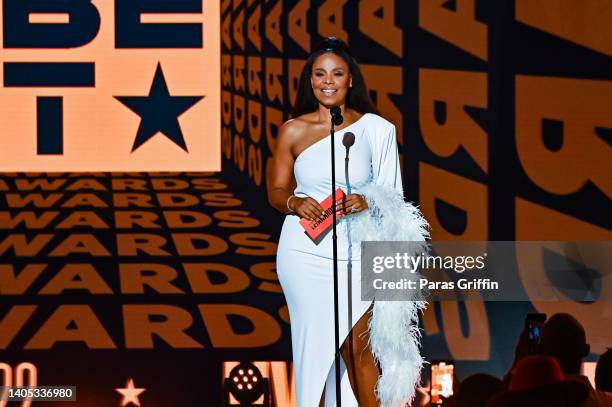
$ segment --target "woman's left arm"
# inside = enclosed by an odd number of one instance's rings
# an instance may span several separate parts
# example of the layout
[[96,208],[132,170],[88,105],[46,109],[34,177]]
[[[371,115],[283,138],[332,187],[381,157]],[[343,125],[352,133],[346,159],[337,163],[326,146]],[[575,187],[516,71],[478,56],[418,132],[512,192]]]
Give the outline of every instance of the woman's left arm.
[[373,144],[374,144],[372,160],[373,178],[374,183],[378,185],[383,185],[391,187],[403,193],[403,187],[396,132],[395,126],[388,121],[385,126],[381,130]]
[[[372,160],[373,182],[378,185],[383,185],[394,188],[403,194],[403,189],[401,172],[395,126],[389,122],[385,122],[385,126],[382,126],[373,138],[372,147]],[[344,202],[339,207],[340,210],[344,209],[344,214],[356,213],[360,212],[368,208],[367,200],[361,195],[357,194],[352,194],[347,196]]]

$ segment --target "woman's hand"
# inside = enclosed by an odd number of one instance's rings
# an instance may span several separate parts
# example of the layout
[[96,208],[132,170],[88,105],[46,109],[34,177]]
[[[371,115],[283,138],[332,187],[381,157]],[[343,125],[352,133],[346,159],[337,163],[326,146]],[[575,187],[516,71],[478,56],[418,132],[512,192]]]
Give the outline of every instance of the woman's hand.
[[288,207],[296,214],[300,217],[313,221],[320,217],[323,213],[323,209],[319,203],[314,199],[309,197],[301,198],[303,197],[292,196],[288,203]]
[[350,194],[345,197],[345,199],[337,204],[337,210],[344,214],[352,214],[361,212],[368,208],[367,202],[363,196],[358,194]]

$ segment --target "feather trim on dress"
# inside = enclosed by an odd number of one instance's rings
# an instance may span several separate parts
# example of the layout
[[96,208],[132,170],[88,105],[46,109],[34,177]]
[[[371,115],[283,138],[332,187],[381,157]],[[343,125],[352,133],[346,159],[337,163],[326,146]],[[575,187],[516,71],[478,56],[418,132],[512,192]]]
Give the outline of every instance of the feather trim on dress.
[[[421,370],[425,362],[420,353],[420,345],[421,333],[418,327],[419,312],[425,309],[427,304],[420,292],[415,290],[412,298],[408,298],[404,301],[387,301],[375,300],[372,317],[369,322],[369,339],[374,357],[379,362],[382,372],[377,382],[376,393],[381,407],[402,407],[413,401],[416,387],[420,379]],[[401,191],[394,188],[371,183],[360,189],[370,208],[361,213],[344,217],[340,224],[349,223],[351,238],[355,241],[389,241],[422,242],[429,238],[428,224],[417,207],[405,201]],[[421,246],[415,245],[414,255]]]

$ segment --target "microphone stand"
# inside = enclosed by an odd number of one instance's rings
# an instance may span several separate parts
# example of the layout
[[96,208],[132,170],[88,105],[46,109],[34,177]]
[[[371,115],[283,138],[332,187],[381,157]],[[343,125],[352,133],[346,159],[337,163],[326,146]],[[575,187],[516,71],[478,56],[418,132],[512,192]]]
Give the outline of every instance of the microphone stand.
[[[350,330],[353,325],[352,318],[352,303],[353,299],[352,280],[352,258],[351,221],[346,222],[348,245],[347,277],[347,307],[348,305],[347,314],[348,318],[347,325]],[[345,161],[345,176],[347,188],[347,195],[352,194],[349,176],[349,153],[350,147],[355,143],[355,135],[351,132],[346,132],[343,138],[343,144],[346,150]],[[349,335],[348,339],[351,349],[353,345],[352,343],[353,339],[351,335]],[[343,202],[343,209],[345,209],[344,200]]]
[[334,362],[335,368],[336,402],[336,406],[341,407],[340,371],[340,355],[339,324],[338,271],[337,233],[336,222],[336,197],[335,174],[335,142],[334,138],[335,128],[335,124],[342,124],[342,118],[340,108],[334,106],[331,110],[332,115],[330,132],[331,140],[331,161],[332,195],[332,235],[333,257],[333,272],[334,294],[335,351],[335,357]]

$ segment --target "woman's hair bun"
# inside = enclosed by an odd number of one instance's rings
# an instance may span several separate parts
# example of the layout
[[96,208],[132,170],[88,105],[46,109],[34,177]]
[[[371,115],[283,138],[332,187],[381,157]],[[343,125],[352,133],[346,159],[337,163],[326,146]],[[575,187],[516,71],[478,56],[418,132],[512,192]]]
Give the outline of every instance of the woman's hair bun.
[[324,38],[315,48],[315,51],[325,51],[330,52],[339,51],[343,51],[350,55],[351,54],[347,44],[339,38],[332,36]]

